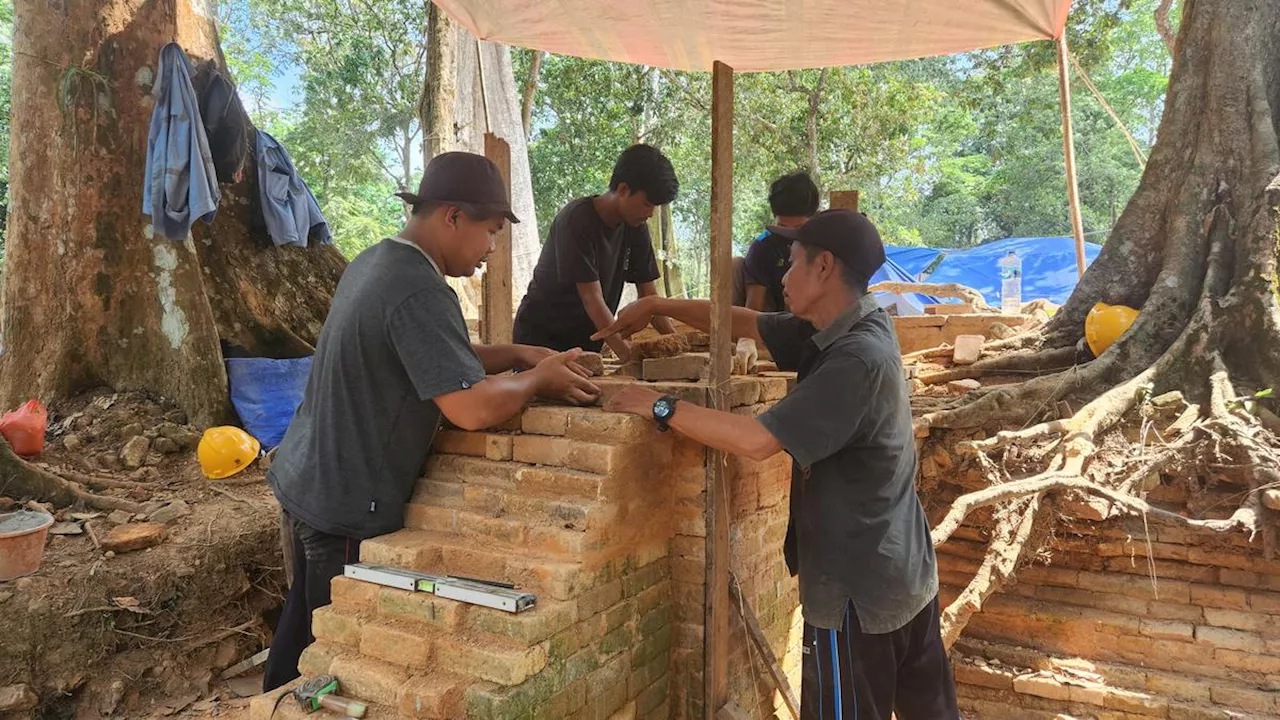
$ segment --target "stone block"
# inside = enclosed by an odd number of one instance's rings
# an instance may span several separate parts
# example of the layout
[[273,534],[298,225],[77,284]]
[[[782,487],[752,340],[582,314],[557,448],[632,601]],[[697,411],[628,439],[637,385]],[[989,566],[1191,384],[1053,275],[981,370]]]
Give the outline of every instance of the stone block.
[[980,358],[985,337],[981,335],[958,335],[955,340],[952,358],[953,363],[960,365],[968,365],[976,363]]

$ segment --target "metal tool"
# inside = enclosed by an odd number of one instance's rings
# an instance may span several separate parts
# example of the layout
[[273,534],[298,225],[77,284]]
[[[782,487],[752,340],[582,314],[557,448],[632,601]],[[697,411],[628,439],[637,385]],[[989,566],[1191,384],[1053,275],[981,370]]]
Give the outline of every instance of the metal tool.
[[514,613],[521,612],[533,608],[538,600],[536,595],[518,590],[512,585],[447,575],[437,575],[366,563],[345,565],[344,575],[354,579],[404,590],[431,593],[443,598],[459,601]]
[[310,714],[323,708],[352,718],[364,718],[368,707],[361,702],[344,698],[337,695],[339,688],[339,680],[333,675],[322,675],[306,681],[293,690],[293,694],[303,711]]

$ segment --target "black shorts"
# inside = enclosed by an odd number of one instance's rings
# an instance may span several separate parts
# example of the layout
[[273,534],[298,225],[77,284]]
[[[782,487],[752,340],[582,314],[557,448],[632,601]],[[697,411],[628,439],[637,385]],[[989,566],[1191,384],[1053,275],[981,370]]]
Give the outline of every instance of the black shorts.
[[878,634],[863,633],[852,605],[847,606],[842,630],[821,629],[805,623],[802,663],[801,720],[890,720],[896,712],[897,720],[959,720],[953,675],[940,633],[939,602],[937,596],[906,625],[890,633]]

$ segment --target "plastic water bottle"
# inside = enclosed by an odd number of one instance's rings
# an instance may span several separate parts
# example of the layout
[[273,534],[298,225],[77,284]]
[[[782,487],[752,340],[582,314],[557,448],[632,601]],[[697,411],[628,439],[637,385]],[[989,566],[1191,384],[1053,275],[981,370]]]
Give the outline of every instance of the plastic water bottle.
[[1000,269],[1001,283],[1001,309],[1003,314],[1020,314],[1022,305],[1021,298],[1022,272],[1022,263],[1020,259],[1013,251],[1009,251],[998,263]]

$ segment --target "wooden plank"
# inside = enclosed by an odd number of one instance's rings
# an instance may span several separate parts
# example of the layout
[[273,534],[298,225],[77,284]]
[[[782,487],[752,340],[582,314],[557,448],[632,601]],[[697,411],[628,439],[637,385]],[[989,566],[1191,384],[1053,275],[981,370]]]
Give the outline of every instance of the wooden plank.
[[859,191],[855,190],[847,191],[829,191],[829,209],[844,209],[851,210],[855,212],[859,212]]
[[[489,257],[483,277],[481,318],[481,329],[482,341],[486,344],[511,344],[513,336],[512,241],[512,226],[508,221],[496,238],[494,251]],[[506,141],[491,133],[485,133],[485,155],[498,166],[506,183],[509,198],[511,189],[510,150]]]
[[[728,66],[716,61],[712,76],[711,260],[710,265],[712,320],[710,337],[709,406],[724,411],[730,410],[729,392],[732,364],[732,203],[733,156],[734,70]],[[704,621],[704,718],[713,719],[728,700],[727,672],[729,637],[729,488],[726,476],[727,459],[721,450],[707,451],[706,530],[706,601]]]
[[751,716],[744,711],[736,703],[730,702],[720,708],[715,717],[715,720],[751,720]]
[[1082,218],[1080,206],[1072,122],[1067,43],[1064,31],[1057,41],[1057,54],[1063,130],[1063,137],[1070,215],[1075,245],[1078,272],[1079,278],[1084,276],[1086,265]]
[[738,611],[748,631],[749,637],[756,649],[760,652],[769,675],[793,718],[799,720],[800,704],[778,659],[767,639],[750,605],[743,595],[735,577],[730,576],[731,602]]

